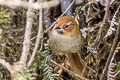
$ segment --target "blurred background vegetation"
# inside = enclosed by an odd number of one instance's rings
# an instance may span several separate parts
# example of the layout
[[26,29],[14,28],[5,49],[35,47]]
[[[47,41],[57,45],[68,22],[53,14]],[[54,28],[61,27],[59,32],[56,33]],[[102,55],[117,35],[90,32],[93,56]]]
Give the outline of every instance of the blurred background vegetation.
[[[11,9],[7,7],[1,6],[0,7],[0,58],[5,60],[11,64],[12,64],[15,62],[19,61],[21,54],[23,41],[24,35],[24,30],[26,23],[26,9],[19,8],[17,9]],[[39,50],[38,50],[34,61],[30,69],[25,69],[25,72],[22,72],[28,74],[27,77],[29,77],[28,80],[54,80],[53,76],[58,75],[54,72],[54,68],[57,67],[51,63],[45,63],[46,57],[47,55],[51,54],[51,52],[49,48],[49,42],[46,30],[44,25],[44,33],[42,41],[42,44],[40,44]],[[73,13],[74,17],[75,15],[79,15],[80,18],[79,18],[81,25],[86,25],[87,27],[94,28],[94,30],[90,32],[88,32],[88,35],[86,41],[89,47],[90,46],[91,46],[95,39],[99,29],[100,23],[102,22],[104,14],[105,14],[105,9],[104,5],[100,4],[93,3],[93,4],[88,5],[87,6],[84,10],[83,7],[87,5],[86,4],[79,5],[75,8],[75,12]],[[90,72],[88,76],[89,79],[92,80],[97,80],[100,78],[100,74],[102,73],[105,63],[110,52],[111,47],[115,36],[115,31],[114,34],[107,39],[107,41],[102,41],[96,46],[98,47],[97,49],[98,53],[96,54],[91,54],[89,57],[90,52],[84,52],[87,54],[83,54],[84,59],[87,63],[88,66],[92,68],[95,72]],[[112,4],[110,8],[110,14],[109,19],[105,24],[104,27],[102,34],[102,37],[104,37],[107,32],[109,28],[110,22],[108,21],[111,20],[116,10],[120,4],[119,0],[115,0]],[[32,32],[32,36],[30,52],[32,53],[35,43],[35,39],[37,38],[33,38],[37,35],[38,25],[38,11],[34,11],[35,15],[34,16],[34,20]],[[10,72],[0,65],[0,80],[11,80]],[[117,66],[115,70],[120,70],[120,54],[117,54],[115,58],[115,63],[116,61]],[[67,73],[63,73],[61,78],[64,80],[72,80],[71,75],[70,77]],[[120,19],[120,9],[119,12],[116,16],[116,21],[118,24],[118,20]],[[55,20],[60,14],[58,15],[57,16],[55,12],[55,16],[50,16]],[[117,76],[117,80],[120,80],[119,78],[120,78],[119,76]],[[58,13],[61,12],[60,10]],[[85,14],[86,12],[86,15],[82,15]],[[30,53],[29,58],[31,55]],[[116,24],[115,27],[116,29]]]

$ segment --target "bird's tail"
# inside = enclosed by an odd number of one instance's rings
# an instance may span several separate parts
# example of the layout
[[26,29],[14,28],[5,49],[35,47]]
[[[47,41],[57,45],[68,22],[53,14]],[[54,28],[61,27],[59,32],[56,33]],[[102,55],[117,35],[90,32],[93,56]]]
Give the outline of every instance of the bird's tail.
[[86,73],[85,68],[86,67],[84,62],[80,55],[78,53],[75,53],[71,54],[67,54],[68,62],[70,65],[71,71],[76,72],[74,73],[78,74],[82,76],[85,76]]

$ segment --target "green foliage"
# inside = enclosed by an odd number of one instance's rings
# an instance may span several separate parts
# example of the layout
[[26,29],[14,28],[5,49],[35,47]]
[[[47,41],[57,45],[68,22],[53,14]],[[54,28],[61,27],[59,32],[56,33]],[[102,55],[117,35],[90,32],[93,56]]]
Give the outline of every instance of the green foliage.
[[12,11],[12,10],[1,7],[0,10],[0,39],[4,38],[3,37],[3,29],[10,27],[10,25],[12,22],[12,21],[11,17],[13,12]]
[[117,66],[116,71],[119,71],[120,69],[120,62],[118,62]]
[[4,29],[2,28],[8,28],[12,22],[11,16],[12,14],[12,10],[6,9],[4,8],[0,8],[0,28]]
[[10,74],[8,70],[5,70],[7,69],[0,66],[0,80],[10,80],[11,76],[10,78]]
[[81,5],[76,7],[75,9],[75,13],[74,11],[73,16],[77,16],[75,15],[82,13],[83,11],[84,13],[86,9],[89,4],[89,3],[84,4],[86,5]]
[[44,47],[45,47],[44,51],[41,53],[46,56],[50,54],[49,43],[49,41],[46,42],[48,43],[44,43]]
[[[32,65],[32,67],[35,67],[33,68],[38,67],[40,68],[38,69],[42,69],[43,73],[42,72],[43,80],[54,80],[53,73],[53,68],[51,63],[47,64],[49,63],[46,63],[46,56],[50,55],[49,41],[47,37],[45,36],[43,39],[44,42],[42,51],[37,51],[37,53],[34,61]],[[44,33],[46,33],[45,31]]]
[[[46,80],[54,80],[54,77],[53,77],[53,68],[50,66],[50,63],[46,62],[46,60],[45,61],[44,67],[43,67],[44,69],[43,69],[43,72],[44,72],[44,79],[46,79]],[[44,51],[42,52],[43,55],[48,56],[48,55],[50,55],[50,49],[49,49],[49,41],[47,41],[47,43],[44,44],[44,47],[45,47]],[[46,58],[48,58],[47,56]],[[50,56],[49,56],[50,57]],[[47,77],[46,76],[47,76]]]
[[35,80],[35,76],[37,76],[37,74],[32,72],[31,74],[31,70],[26,68],[27,69],[24,69],[21,71],[20,72],[24,78],[24,80]]
[[[11,64],[13,64],[13,62],[15,62],[19,60],[20,54],[22,50],[22,45],[24,33],[24,29],[22,23],[22,20],[17,17],[18,16],[17,13],[12,9],[11,9],[4,7],[0,6],[0,49],[1,55],[0,53],[0,58],[4,59]],[[0,69],[0,74],[3,75],[4,75],[2,79],[0,76],[0,80],[9,80],[5,78],[7,78],[8,75],[10,78],[10,74],[6,73],[5,75],[4,72],[1,72],[5,70],[3,70],[1,71]],[[16,27],[15,26],[16,23],[14,22],[18,21],[15,19],[19,19],[19,22],[20,26],[21,26],[23,27]],[[21,18],[26,17],[22,15],[22,14],[20,15],[19,15]],[[24,10],[23,14],[25,12]],[[20,13],[20,10],[19,11]]]
[[48,77],[45,78],[48,80],[54,80],[53,73],[53,68],[47,63],[45,63],[43,73],[44,71],[44,75]]
[[24,69],[12,74],[11,75],[12,80],[36,80],[36,76],[38,75],[34,72],[34,70],[26,68],[24,68]]

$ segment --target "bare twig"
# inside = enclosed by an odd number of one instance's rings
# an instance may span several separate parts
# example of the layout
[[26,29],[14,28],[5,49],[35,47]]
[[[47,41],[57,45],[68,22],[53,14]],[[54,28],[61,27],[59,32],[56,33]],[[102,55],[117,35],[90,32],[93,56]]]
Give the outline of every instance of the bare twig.
[[[63,66],[57,63],[51,59],[50,58],[50,62],[51,62],[56,65],[58,66],[69,73],[78,78],[81,80],[90,80],[86,78],[81,76],[80,75],[73,72],[69,70]],[[43,54],[40,54],[40,56],[45,57]]]
[[63,69],[74,76],[80,79],[81,80],[90,80],[86,78],[81,76],[80,75],[73,72],[69,70],[63,66],[59,64],[52,60],[51,61],[51,62]]
[[[32,63],[32,62],[34,59],[36,53],[39,46],[40,40],[42,37],[42,29],[43,31],[42,22],[42,9],[40,9],[39,12],[39,20],[40,24],[39,22],[39,28],[37,37],[34,49],[31,57],[28,63],[28,68]],[[41,6],[42,6],[42,5],[41,4]]]
[[109,55],[106,63],[104,69],[100,78],[100,80],[104,80],[104,76],[106,75],[108,68],[109,65],[114,52],[118,43],[118,39],[120,36],[119,37],[120,33],[120,21],[119,19],[119,24],[117,28],[117,29],[113,43],[112,48],[111,46],[110,54]]
[[111,0],[106,0],[107,2],[106,9],[105,7],[106,11],[105,9],[105,15],[102,23],[99,30],[95,41],[93,46],[94,46],[99,42],[101,38],[101,34],[105,23],[108,18],[109,13],[109,9]]
[[58,19],[54,22],[52,24],[47,30],[48,31],[54,26],[59,19],[60,18],[65,15],[66,12],[70,9],[73,4],[74,4],[75,0],[73,0],[69,6],[65,11],[59,18],[58,16]]
[[0,59],[0,64],[4,67],[8,69],[8,72],[9,70],[11,74],[12,70],[12,66],[7,62],[3,59]]
[[[0,5],[8,6],[8,7],[12,8],[16,8],[20,7],[27,8],[29,7],[29,3],[27,1],[17,0],[0,0]],[[34,9],[46,8],[55,6],[59,4],[61,2],[58,0],[51,0],[51,1],[40,3],[38,2],[30,4],[32,5],[30,6]],[[43,6],[40,5],[43,4]]]
[[29,6],[27,14],[27,19],[26,24],[25,35],[24,39],[22,52],[21,57],[20,59],[23,64],[26,65],[27,58],[29,53],[30,47],[30,43],[31,39],[30,41],[31,36],[31,32],[33,20],[33,8],[32,10],[31,6],[34,0],[29,0]]

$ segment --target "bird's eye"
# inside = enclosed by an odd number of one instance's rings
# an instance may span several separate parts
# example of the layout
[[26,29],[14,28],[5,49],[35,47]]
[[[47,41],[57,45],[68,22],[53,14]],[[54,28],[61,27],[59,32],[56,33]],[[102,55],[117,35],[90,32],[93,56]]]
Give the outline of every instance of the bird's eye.
[[65,27],[64,25],[64,29],[66,29],[66,30],[70,28],[70,25],[66,25]]

